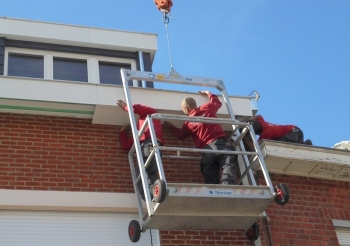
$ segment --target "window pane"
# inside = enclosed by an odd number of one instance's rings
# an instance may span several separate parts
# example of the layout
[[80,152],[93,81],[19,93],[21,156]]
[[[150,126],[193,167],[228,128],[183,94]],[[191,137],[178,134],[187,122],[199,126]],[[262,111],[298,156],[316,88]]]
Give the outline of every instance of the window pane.
[[[105,84],[122,85],[122,80],[120,72],[120,68],[131,69],[131,65],[129,64],[119,64],[115,63],[99,62],[99,70],[100,82],[101,84]],[[128,85],[132,85],[132,81],[131,84]]]
[[19,54],[9,54],[8,61],[8,75],[11,76],[27,77],[36,78],[44,78],[44,57],[42,56],[38,56]]
[[56,80],[64,80],[75,81],[88,82],[87,67],[87,61],[85,60],[78,60],[74,59],[60,58],[54,57],[53,60],[53,78]]

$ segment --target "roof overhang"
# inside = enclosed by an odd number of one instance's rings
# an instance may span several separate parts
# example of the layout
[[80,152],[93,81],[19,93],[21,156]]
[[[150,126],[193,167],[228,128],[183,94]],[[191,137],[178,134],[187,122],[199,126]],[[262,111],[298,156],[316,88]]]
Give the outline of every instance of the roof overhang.
[[282,142],[265,140],[260,145],[265,161],[267,168],[270,173],[292,175],[342,181],[350,181],[350,151],[330,148],[297,144]]
[[[125,100],[125,94],[122,86],[62,81],[36,79],[0,76],[0,112],[5,112],[25,114],[46,115],[60,116],[91,119],[93,124],[122,125],[129,123],[128,115],[116,104],[118,99]],[[137,103],[147,105],[156,109],[160,113],[168,114],[183,115],[180,105],[182,100],[186,97],[192,97],[200,104],[207,102],[208,98],[197,93],[182,92],[149,88],[130,87],[130,91],[133,104]],[[238,119],[245,120],[251,117],[257,110],[257,103],[255,97],[244,97],[230,96],[229,99],[234,112]],[[228,110],[225,106],[223,98],[219,97],[223,104],[219,110],[217,116],[221,118],[229,118]],[[179,126],[182,122],[174,121],[173,123]]]
[[133,32],[107,29],[96,28],[44,22],[28,20],[15,19],[3,17],[0,17],[0,35],[9,39],[25,41],[74,46],[123,51],[137,52],[138,51],[146,52],[151,54],[151,60],[153,61],[157,47],[157,34]]

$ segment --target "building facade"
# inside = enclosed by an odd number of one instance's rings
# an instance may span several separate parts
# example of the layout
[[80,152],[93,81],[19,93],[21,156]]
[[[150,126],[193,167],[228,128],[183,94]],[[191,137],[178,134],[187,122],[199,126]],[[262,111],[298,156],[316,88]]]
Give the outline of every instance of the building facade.
[[[126,113],[116,106],[117,99],[125,99],[119,69],[125,69],[152,71],[152,63],[157,50],[156,35],[150,34],[100,29],[4,18],[0,19],[0,226],[0,245],[135,245],[128,238],[127,227],[130,220],[139,218],[127,154],[121,147],[118,137],[119,129],[129,121]],[[350,151],[264,141],[261,146],[273,184],[285,183],[289,186],[291,197],[289,203],[283,206],[271,204],[266,211],[266,216],[258,219],[261,232],[260,239],[254,242],[249,241],[243,231],[227,230],[149,230],[142,234],[139,245],[183,246],[190,245],[350,245]],[[201,103],[204,99],[191,93],[157,90],[151,82],[133,81],[129,86],[134,102],[152,106],[162,113],[181,114],[179,104],[183,98],[190,95]],[[179,183],[204,183],[200,172],[199,159],[173,159],[165,157],[163,163],[168,182]],[[249,118],[257,111],[256,100],[250,97],[230,97],[230,101],[239,119]],[[177,141],[168,129],[163,129],[167,146],[193,147],[192,140]],[[257,182],[264,183],[260,170],[255,169]],[[227,116],[225,109],[220,109],[219,116]]]

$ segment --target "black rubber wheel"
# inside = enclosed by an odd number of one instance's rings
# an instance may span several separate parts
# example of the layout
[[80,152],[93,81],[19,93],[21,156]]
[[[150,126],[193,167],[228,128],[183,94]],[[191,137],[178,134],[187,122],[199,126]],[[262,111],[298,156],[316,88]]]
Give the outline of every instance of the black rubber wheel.
[[164,181],[165,180],[157,179],[154,184],[153,187],[153,200],[158,203],[162,203],[165,200],[166,196],[166,185]]
[[290,196],[289,189],[287,185],[283,183],[276,185],[275,190],[276,193],[275,202],[280,205],[286,205],[284,204],[288,203]]
[[135,220],[132,220],[129,224],[128,230],[128,234],[131,241],[135,243],[139,241],[141,234],[141,228],[139,222]]
[[247,237],[250,241],[256,241],[259,237],[260,235],[259,226],[257,222],[255,222],[246,233]]

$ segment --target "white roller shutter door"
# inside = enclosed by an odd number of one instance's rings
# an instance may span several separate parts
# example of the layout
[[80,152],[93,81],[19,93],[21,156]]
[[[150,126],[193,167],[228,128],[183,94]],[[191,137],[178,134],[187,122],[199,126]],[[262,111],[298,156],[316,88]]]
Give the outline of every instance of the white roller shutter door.
[[[94,212],[77,212],[55,211],[26,211],[0,210],[0,245],[13,246],[107,246],[127,246],[136,245],[130,241],[128,235],[128,226],[130,221],[134,219],[138,220],[138,214],[130,213]],[[152,230],[152,237],[153,245],[151,242],[150,229],[141,234],[140,240],[137,245],[148,246],[160,246],[158,230]]]
[[336,232],[338,239],[340,245],[343,246],[350,246],[350,228],[340,227],[336,227]]

